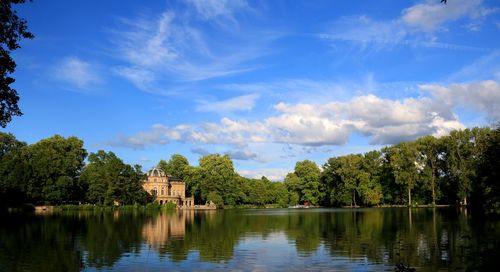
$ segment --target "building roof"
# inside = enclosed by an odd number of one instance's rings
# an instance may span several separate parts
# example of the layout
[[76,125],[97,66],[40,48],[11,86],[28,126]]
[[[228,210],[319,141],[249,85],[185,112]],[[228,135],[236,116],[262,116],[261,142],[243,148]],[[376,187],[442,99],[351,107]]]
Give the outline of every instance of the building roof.
[[171,181],[182,182],[184,181],[180,178],[172,176],[168,176],[168,180]]
[[166,175],[164,171],[158,168],[154,167],[152,169],[145,173],[148,177],[150,176],[157,177],[166,177]]

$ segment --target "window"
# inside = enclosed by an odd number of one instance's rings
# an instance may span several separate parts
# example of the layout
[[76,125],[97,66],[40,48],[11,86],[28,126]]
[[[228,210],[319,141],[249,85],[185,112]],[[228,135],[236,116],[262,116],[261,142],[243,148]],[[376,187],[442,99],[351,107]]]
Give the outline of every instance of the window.
[[164,195],[165,193],[165,189],[163,186],[161,189],[161,195]]
[[157,195],[157,188],[155,187],[151,190],[151,194],[153,195]]

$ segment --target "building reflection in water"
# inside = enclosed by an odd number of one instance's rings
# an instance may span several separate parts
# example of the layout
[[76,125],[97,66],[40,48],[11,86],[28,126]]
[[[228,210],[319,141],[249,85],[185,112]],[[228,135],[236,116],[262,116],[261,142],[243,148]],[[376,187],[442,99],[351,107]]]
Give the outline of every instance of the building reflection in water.
[[184,210],[186,211],[164,214],[160,214],[153,218],[143,226],[142,232],[143,238],[147,244],[156,249],[158,249],[167,244],[173,240],[182,240],[185,235],[186,224],[192,222],[194,215],[194,210]]

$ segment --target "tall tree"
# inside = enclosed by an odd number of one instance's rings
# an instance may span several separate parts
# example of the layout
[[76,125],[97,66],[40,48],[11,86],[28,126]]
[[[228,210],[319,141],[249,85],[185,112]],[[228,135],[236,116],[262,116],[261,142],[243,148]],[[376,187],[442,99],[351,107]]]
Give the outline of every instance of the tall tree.
[[168,162],[161,160],[158,165],[158,167],[164,171],[167,175],[178,177],[182,179],[186,178],[186,177],[188,173],[189,163],[186,157],[183,156],[179,154],[175,154],[173,155],[172,155]]
[[300,200],[301,190],[301,179],[294,173],[288,173],[284,180],[284,184],[286,187],[289,193],[289,204],[293,206],[293,205],[297,205]]
[[26,143],[17,140],[14,135],[0,132],[0,205],[13,205],[21,203],[26,200],[26,186],[27,176],[29,173],[29,169],[27,163],[27,153],[26,151],[27,147]]
[[440,143],[442,142],[431,135],[427,135],[416,140],[416,146],[418,154],[424,163],[424,167],[421,172],[421,180],[423,187],[429,187],[431,192],[432,205],[435,205],[437,198],[439,194],[439,187],[437,184],[438,181],[439,159],[442,155],[441,147]]
[[337,169],[337,172],[341,179],[343,185],[343,189],[349,191],[350,197],[351,195],[350,204],[352,206],[357,206],[356,197],[359,193],[359,187],[358,187],[360,183],[365,183],[368,176],[361,170],[362,156],[358,154],[353,154],[349,155],[340,157],[340,168]]
[[296,163],[295,170],[295,174],[300,180],[300,200],[304,202],[308,202],[314,205],[319,203],[323,196],[323,191],[321,190],[320,175],[320,170],[318,166],[313,162],[309,160],[304,160]]
[[402,186],[405,186],[407,190],[407,205],[410,206],[412,205],[412,189],[415,187],[417,179],[415,178],[418,176],[421,163],[417,155],[417,151],[414,144],[415,143],[405,142],[392,147],[391,149],[391,158],[390,162],[394,175],[396,183]]
[[35,36],[27,30],[27,21],[18,17],[17,13],[12,6],[14,4],[21,4],[25,2],[25,0],[2,0],[0,3],[0,126],[5,127],[11,120],[13,116],[20,116],[22,113],[18,105],[19,97],[17,91],[10,86],[16,80],[10,76],[15,70],[16,64],[10,55],[12,51],[20,48],[19,41],[24,38],[32,39]]
[[28,147],[28,161],[30,172],[29,179],[27,183],[27,194],[33,201],[38,202],[43,201],[53,203],[58,203],[68,201],[81,200],[83,195],[83,189],[79,181],[80,172],[84,164],[84,160],[87,154],[86,150],[83,147],[83,141],[75,137],[71,137],[65,138],[59,135],[42,140]]
[[380,153],[372,152],[366,158],[359,154],[353,154],[329,159],[328,163],[324,165],[323,180],[331,184],[326,186],[331,189],[330,193],[331,203],[335,205],[347,205],[356,206],[362,203],[366,205],[374,205],[379,204],[381,197],[381,189],[377,179],[377,175]]
[[126,164],[112,152],[107,152],[100,150],[96,153],[91,153],[88,159],[89,163],[84,168],[81,175],[81,179],[87,186],[87,200],[92,203],[110,205],[117,201],[122,204],[126,204],[143,203],[146,198],[146,193],[142,187],[142,182],[143,176],[139,166],[133,166]]
[[344,188],[344,185],[341,177],[339,174],[338,170],[341,166],[341,160],[337,157],[331,157],[323,166],[323,171],[321,177],[322,186],[328,195],[325,199],[324,203],[330,205],[336,206],[347,205],[350,201],[350,194],[348,190]]
[[500,123],[497,128],[492,132],[483,151],[479,159],[478,170],[478,180],[475,185],[475,195],[476,197],[475,202],[483,208],[486,212],[486,213],[500,215],[500,161],[498,157],[500,153]]
[[486,128],[474,128],[473,130],[469,129],[453,131],[443,139],[446,148],[444,154],[447,164],[447,169],[446,174],[449,181],[453,187],[457,188],[456,193],[462,204],[467,206],[468,202],[468,198],[472,191],[472,183],[476,178],[477,172],[476,174],[477,167],[481,153],[486,149],[488,139],[492,129]]
[[382,156],[381,152],[377,151],[371,151],[364,154],[362,163],[361,168],[363,172],[367,174],[367,179],[364,179],[364,182],[359,185],[362,199],[365,205],[376,205],[380,204],[382,197],[382,189],[380,181],[381,180],[382,162]]
[[26,146],[26,143],[17,140],[15,136],[13,134],[0,132],[0,159],[6,154],[21,147]]
[[192,178],[198,181],[202,201],[208,200],[209,193],[211,197],[221,196],[223,203],[218,204],[224,204],[235,205],[238,198],[237,194],[240,189],[237,186],[237,176],[234,170],[232,159],[227,155],[211,154],[200,158],[199,163],[199,167],[194,171],[196,175]]

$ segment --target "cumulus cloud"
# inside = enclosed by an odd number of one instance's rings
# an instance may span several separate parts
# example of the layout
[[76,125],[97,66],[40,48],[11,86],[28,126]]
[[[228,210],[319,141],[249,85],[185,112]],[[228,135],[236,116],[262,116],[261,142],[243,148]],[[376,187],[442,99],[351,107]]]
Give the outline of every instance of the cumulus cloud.
[[[382,99],[373,95],[357,96],[346,102],[332,102],[318,105],[304,104],[291,105],[279,104],[275,107],[284,113],[277,117],[272,117],[268,120],[279,119],[275,126],[287,131],[287,133],[296,137],[295,142],[288,139],[288,143],[311,145],[338,145],[346,143],[353,132],[359,132],[369,137],[373,144],[390,144],[413,139],[426,134],[441,134],[443,130],[448,132],[454,129],[463,128],[455,115],[448,109],[428,98],[409,98],[401,100]],[[438,118],[440,122],[435,121]]]
[[253,109],[256,100],[258,99],[259,95],[255,94],[251,94],[249,95],[245,95],[231,98],[226,100],[213,102],[203,102],[196,107],[197,111],[208,112],[221,112],[244,111],[248,111]]
[[420,88],[430,93],[440,100],[440,102],[448,105],[449,107],[462,106],[468,107],[477,112],[483,113],[497,121],[500,120],[500,86],[499,82],[492,80],[487,80],[478,82],[461,84],[452,84],[446,87],[441,85],[433,84],[421,85]]
[[[346,101],[334,101],[323,103],[301,103],[293,104],[279,103],[275,105],[273,114],[261,120],[253,121],[223,117],[217,122],[209,122],[197,124],[183,124],[172,127],[156,125],[149,131],[139,133],[130,137],[116,139],[113,144],[137,148],[152,144],[165,144],[171,141],[189,142],[196,144],[220,144],[233,146],[235,151],[227,151],[236,159],[247,159],[258,160],[258,156],[246,147],[252,144],[274,143],[278,144],[310,146],[334,146],[346,144],[353,133],[360,133],[366,136],[372,144],[392,144],[417,138],[424,135],[442,136],[453,130],[465,128],[454,111],[455,106],[465,106],[494,118],[500,118],[500,86],[498,82],[490,80],[472,83],[444,86],[432,84],[418,86],[421,90],[429,95],[415,98],[395,99],[382,98],[374,95],[358,95]],[[202,154],[205,152],[194,152]]]
[[95,84],[101,82],[101,78],[97,75],[95,67],[89,63],[76,57],[68,57],[59,62],[55,68],[54,74],[56,79],[66,83],[79,89],[87,89]]
[[267,168],[265,169],[240,170],[238,172],[239,174],[248,178],[252,178],[259,179],[263,176],[267,178],[272,181],[283,181],[286,175],[291,171],[290,169],[276,168]]

